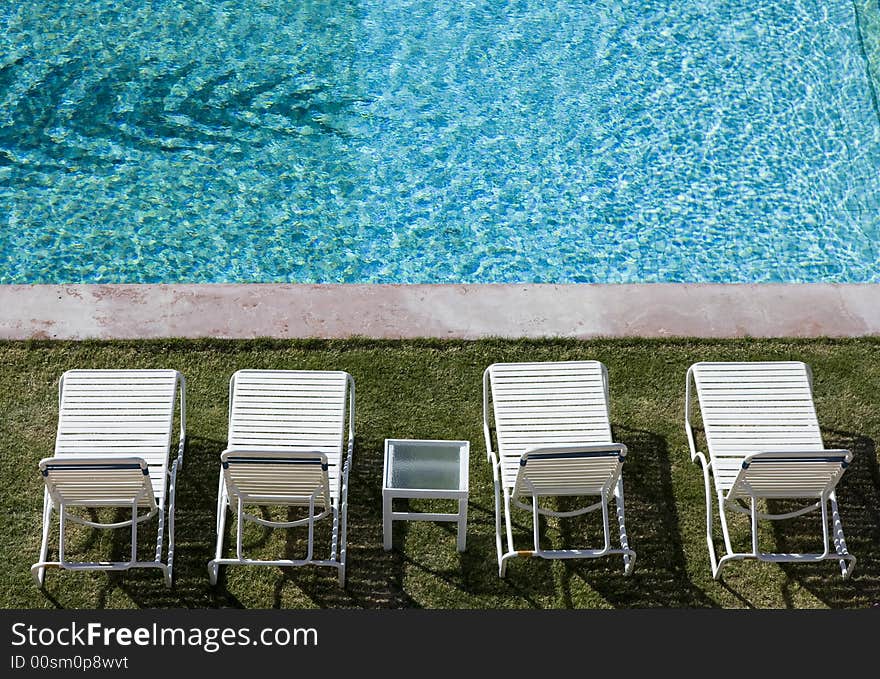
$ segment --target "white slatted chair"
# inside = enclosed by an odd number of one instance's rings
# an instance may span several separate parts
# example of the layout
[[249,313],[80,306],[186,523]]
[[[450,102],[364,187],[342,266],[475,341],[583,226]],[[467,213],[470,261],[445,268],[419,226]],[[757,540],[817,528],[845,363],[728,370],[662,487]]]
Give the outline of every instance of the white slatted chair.
[[[38,585],[43,586],[46,567],[51,566],[74,570],[126,570],[130,568],[158,568],[163,571],[166,584],[171,587],[173,574],[175,489],[177,474],[182,464],[185,444],[185,381],[181,374],[173,370],[70,370],[61,377],[59,389],[59,417],[54,457],[42,459],[38,466],[45,482],[42,543],[39,561],[30,570]],[[128,562],[70,562],[65,557],[65,529],[68,521],[96,528],[131,528],[131,553]],[[138,561],[138,525],[158,514],[158,531],[154,561]],[[131,509],[132,519],[109,523],[89,520],[69,511],[72,507],[87,508],[118,507]],[[49,537],[53,510],[59,513],[58,561],[47,561]],[[175,406],[179,388],[180,428],[177,457],[169,461]],[[168,534],[166,559],[163,563],[166,521]]]
[[[838,560],[844,578],[849,577],[857,559],[847,551],[834,488],[853,457],[849,451],[824,449],[812,396],[812,376],[808,366],[800,362],[704,362],[692,365],[687,372],[685,425],[692,460],[701,463],[704,477],[707,520],[707,539],[713,576],[719,579],[723,567],[730,561],[749,558],[772,562],[793,562]],[[824,551],[816,554],[767,553],[759,550],[757,519],[782,520],[821,510]],[[727,521],[726,510],[749,514],[751,521],[752,544],[750,552],[736,552],[732,546]],[[696,388],[709,457],[697,450],[691,423],[691,381]],[[800,509],[782,514],[763,513],[757,509],[757,501],[766,499],[805,499],[810,502]],[[713,515],[710,471],[714,481],[726,553],[718,560],[713,539]],[[828,504],[832,510],[834,552],[829,547]]]
[[[625,574],[632,572],[636,554],[629,546],[624,523],[624,499],[621,472],[627,450],[624,445],[612,441],[610,425],[607,371],[604,365],[595,361],[493,364],[485,370],[483,380],[483,415],[487,454],[493,470],[496,511],[496,544],[500,577],[505,576],[508,559],[518,556],[552,559],[592,558],[613,554],[623,554]],[[540,545],[539,516],[571,517],[602,509],[605,545],[600,549],[573,549],[545,550]],[[531,550],[515,550],[512,531],[511,504],[533,513],[534,544]],[[539,505],[541,499],[550,496],[598,496],[598,501],[585,507],[565,512],[552,511]],[[611,548],[608,502],[613,497],[615,501],[621,548]],[[494,414],[498,453],[493,450],[489,411],[490,390]],[[506,528],[507,550],[502,545],[502,495]]]
[[[222,454],[217,507],[217,538],[215,558],[208,563],[210,583],[216,584],[220,565],[330,566],[337,568],[340,587],[345,583],[348,479],[353,455],[355,398],[353,377],[341,371],[275,370],[240,370],[231,377],[228,446]],[[307,553],[304,559],[261,560],[244,558],[242,542],[243,524],[247,521],[275,528],[308,527]],[[294,521],[272,521],[244,511],[247,506],[296,506],[308,508],[308,516]],[[332,536],[329,559],[314,559],[314,523],[332,514]],[[236,558],[223,558],[227,507],[236,514]]]

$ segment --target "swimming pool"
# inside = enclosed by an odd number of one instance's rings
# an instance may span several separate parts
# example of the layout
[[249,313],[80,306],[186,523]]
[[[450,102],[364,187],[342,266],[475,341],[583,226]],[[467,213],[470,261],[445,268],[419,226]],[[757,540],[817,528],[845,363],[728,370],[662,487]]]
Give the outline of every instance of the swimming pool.
[[880,66],[880,8],[876,0],[657,0],[556,1],[552,0],[256,0],[200,1],[82,0],[74,4],[39,0],[0,7],[0,283],[193,282],[499,283],[504,282],[880,282],[880,118],[877,101]]

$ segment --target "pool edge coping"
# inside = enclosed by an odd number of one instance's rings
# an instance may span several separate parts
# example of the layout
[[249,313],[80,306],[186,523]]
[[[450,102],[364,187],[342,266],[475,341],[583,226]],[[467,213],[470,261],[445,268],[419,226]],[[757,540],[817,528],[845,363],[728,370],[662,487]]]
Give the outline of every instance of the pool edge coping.
[[454,284],[428,285],[290,284],[143,284],[0,285],[0,340],[55,339],[59,340],[197,338],[347,338],[408,339],[431,337],[458,339],[567,337],[571,338],[692,336],[710,338],[763,337],[847,337],[880,336],[880,284]]

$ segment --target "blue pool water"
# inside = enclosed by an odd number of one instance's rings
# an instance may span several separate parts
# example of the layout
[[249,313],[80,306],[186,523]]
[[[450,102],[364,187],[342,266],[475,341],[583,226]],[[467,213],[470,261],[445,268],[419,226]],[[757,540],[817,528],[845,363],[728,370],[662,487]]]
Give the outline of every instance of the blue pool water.
[[880,7],[877,0],[296,0],[38,0],[0,3],[0,282],[674,282],[880,282],[880,120],[877,103],[880,63]]

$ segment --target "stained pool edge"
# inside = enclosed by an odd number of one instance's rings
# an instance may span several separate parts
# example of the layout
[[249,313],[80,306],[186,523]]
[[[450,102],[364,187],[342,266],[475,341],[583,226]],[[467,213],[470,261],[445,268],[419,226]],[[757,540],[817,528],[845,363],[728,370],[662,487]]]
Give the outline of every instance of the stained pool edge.
[[803,284],[437,285],[347,285],[215,284],[129,285],[0,285],[0,340],[42,339],[75,340],[83,339],[218,338],[343,338],[357,336],[392,338],[571,337],[575,338],[692,336],[712,338],[745,337],[841,337],[880,336],[880,284]]

